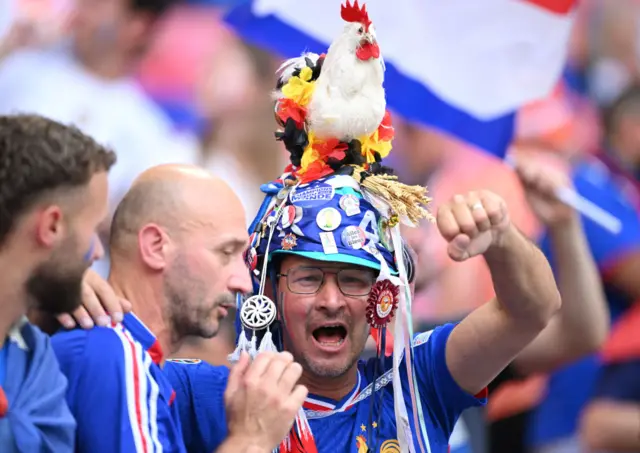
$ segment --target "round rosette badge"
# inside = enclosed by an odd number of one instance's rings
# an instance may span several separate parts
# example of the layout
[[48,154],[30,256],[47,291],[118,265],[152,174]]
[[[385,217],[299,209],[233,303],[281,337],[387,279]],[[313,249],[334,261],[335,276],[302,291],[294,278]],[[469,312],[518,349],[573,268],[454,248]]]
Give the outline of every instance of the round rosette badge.
[[399,288],[387,279],[376,282],[369,295],[366,313],[367,320],[370,326],[374,328],[384,328],[390,321],[394,314],[398,304]]

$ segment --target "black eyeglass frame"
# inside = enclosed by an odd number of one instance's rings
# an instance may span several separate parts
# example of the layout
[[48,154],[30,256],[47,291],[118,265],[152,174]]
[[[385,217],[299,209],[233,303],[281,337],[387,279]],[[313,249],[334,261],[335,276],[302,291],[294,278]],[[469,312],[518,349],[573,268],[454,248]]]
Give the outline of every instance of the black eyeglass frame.
[[[325,278],[326,274],[332,274],[336,276],[336,282],[339,289],[342,294],[348,297],[363,297],[369,295],[374,284],[375,284],[376,278],[375,273],[372,272],[372,281],[370,286],[366,293],[362,294],[351,294],[347,293],[342,289],[338,275],[341,271],[352,271],[357,270],[352,268],[339,268],[334,271],[333,272],[323,268],[314,266],[302,266],[298,267],[290,268],[287,273],[277,273],[275,277],[285,277],[286,279],[287,287],[290,292],[294,294],[307,295],[315,295],[321,290],[325,283]],[[291,271],[301,270],[299,269],[307,269],[318,270],[322,272],[322,279],[318,287],[314,292],[304,293],[292,290],[290,286],[288,276]],[[361,272],[370,272],[367,270],[362,268]]]

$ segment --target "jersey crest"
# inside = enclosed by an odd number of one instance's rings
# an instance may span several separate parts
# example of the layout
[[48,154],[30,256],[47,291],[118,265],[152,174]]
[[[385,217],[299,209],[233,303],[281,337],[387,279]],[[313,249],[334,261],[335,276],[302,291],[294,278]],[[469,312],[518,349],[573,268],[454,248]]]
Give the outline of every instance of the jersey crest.
[[174,359],[166,359],[169,361],[174,363],[183,364],[198,364],[202,362],[203,361],[199,359],[181,358],[178,358]]
[[[400,453],[400,447],[398,441],[395,439],[390,439],[383,442],[380,447],[379,453]],[[366,442],[366,435],[358,435],[356,438],[356,445],[358,449],[358,453],[369,453],[369,448]]]

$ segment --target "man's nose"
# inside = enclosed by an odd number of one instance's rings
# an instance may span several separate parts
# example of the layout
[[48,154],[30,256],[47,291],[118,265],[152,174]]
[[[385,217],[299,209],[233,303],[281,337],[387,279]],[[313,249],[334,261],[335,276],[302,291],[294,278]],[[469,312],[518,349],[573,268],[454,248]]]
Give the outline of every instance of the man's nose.
[[252,292],[252,283],[249,269],[247,267],[241,254],[235,261],[230,280],[228,290],[235,293],[246,294]]
[[345,305],[343,297],[338,285],[336,275],[325,274],[324,283],[318,292],[317,307],[331,312],[339,311]]

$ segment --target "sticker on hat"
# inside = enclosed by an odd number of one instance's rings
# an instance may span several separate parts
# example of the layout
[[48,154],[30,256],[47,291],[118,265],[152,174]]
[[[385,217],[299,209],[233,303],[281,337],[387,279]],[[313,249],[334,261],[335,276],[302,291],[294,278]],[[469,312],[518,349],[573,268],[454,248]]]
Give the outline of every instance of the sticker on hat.
[[372,255],[379,260],[383,259],[381,252],[378,250],[376,244],[370,241],[364,248],[364,249]]
[[341,237],[343,245],[350,248],[358,250],[363,248],[366,242],[367,238],[365,233],[363,229],[357,226],[347,226],[343,231]]
[[335,240],[335,238],[332,232],[321,232],[319,234],[321,241],[324,254],[338,254],[338,249]]
[[352,194],[346,194],[341,197],[339,201],[340,208],[345,212],[347,216],[351,216],[359,214],[361,212],[360,207],[360,203],[359,198]]
[[325,183],[321,183],[308,188],[301,190],[292,191],[289,197],[292,204],[305,208],[319,207],[327,203],[333,199],[335,192],[333,187]]
[[332,231],[336,229],[340,226],[342,219],[341,215],[337,209],[330,207],[328,208],[324,208],[319,211],[316,217],[316,222],[319,228],[325,231]]
[[289,233],[282,239],[281,246],[283,250],[288,251],[292,250],[297,244],[297,239],[295,235],[290,233]]

